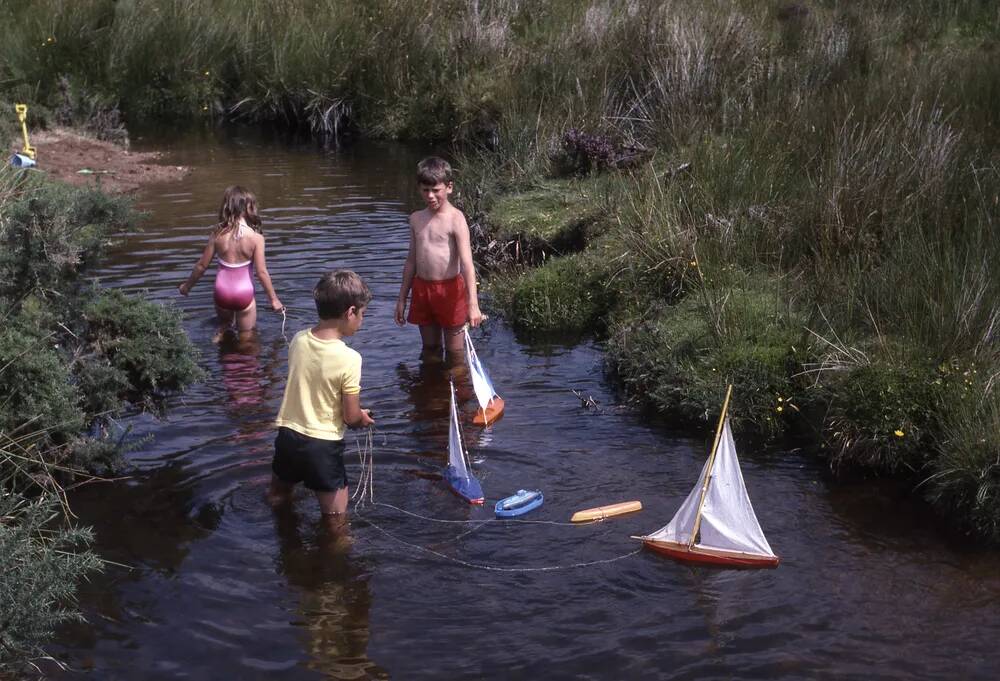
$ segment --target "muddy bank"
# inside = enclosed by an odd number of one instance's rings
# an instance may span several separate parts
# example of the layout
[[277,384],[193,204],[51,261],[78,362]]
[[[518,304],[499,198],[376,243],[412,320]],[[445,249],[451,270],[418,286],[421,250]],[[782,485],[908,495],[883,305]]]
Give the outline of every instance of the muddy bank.
[[[160,152],[142,152],[130,151],[112,143],[94,139],[64,127],[30,134],[30,141],[36,150],[37,168],[52,178],[77,186],[83,186],[97,183],[104,190],[116,193],[132,192],[141,186],[177,180],[189,173],[190,167],[163,164],[159,162]],[[21,151],[22,143],[19,137],[8,145],[7,160],[11,154]]]

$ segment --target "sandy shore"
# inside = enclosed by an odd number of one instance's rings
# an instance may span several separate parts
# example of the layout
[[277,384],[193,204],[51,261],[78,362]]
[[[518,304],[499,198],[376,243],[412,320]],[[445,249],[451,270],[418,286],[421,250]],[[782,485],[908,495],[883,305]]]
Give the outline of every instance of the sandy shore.
[[[102,189],[112,192],[131,192],[143,185],[170,181],[182,178],[190,169],[184,166],[164,165],[158,162],[160,154],[156,152],[132,152],[113,144],[84,136],[70,129],[57,128],[32,134],[30,140],[36,151],[37,168],[55,179],[79,186],[98,183]],[[22,151],[19,138],[10,144],[4,163],[8,162],[11,154]]]

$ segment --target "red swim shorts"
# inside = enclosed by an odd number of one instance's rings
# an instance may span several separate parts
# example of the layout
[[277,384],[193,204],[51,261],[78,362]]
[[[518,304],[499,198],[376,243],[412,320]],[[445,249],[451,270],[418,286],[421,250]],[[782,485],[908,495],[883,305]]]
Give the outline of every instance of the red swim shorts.
[[420,326],[437,325],[446,328],[462,326],[468,320],[467,289],[464,277],[460,274],[451,279],[434,281],[425,280],[415,276],[412,283],[412,299],[407,321]]

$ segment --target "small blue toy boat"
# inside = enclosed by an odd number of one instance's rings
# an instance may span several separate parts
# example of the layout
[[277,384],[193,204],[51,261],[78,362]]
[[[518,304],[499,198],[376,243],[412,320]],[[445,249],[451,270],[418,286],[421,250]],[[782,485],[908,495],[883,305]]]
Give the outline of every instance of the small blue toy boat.
[[451,383],[450,392],[449,462],[444,471],[444,479],[454,493],[470,504],[477,505],[484,505],[484,497],[480,483],[470,470],[471,467],[462,440],[458,419],[454,387]]
[[528,491],[522,489],[515,494],[498,501],[495,506],[495,513],[497,518],[513,518],[524,514],[542,505],[543,501],[543,495],[541,491],[537,490]]

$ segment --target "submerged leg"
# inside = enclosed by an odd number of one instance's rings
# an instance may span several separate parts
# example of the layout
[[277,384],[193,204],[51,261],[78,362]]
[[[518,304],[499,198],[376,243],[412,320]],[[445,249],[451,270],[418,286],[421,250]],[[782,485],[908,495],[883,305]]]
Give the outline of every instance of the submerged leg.
[[236,322],[237,328],[241,333],[253,330],[256,327],[257,313],[256,303],[254,299],[245,309],[236,312]]
[[233,325],[234,317],[234,312],[216,305],[216,310],[218,321],[218,327],[216,332],[212,339],[212,342],[218,344],[222,339],[228,329]]
[[445,343],[447,352],[451,355],[458,355],[464,357],[464,351],[465,347],[463,326],[449,327],[444,330]]
[[270,484],[266,495],[268,503],[273,507],[284,505],[290,501],[294,490],[294,484],[288,483],[281,480],[272,473]]
[[348,487],[342,487],[332,492],[326,491],[316,491],[315,494],[321,510],[324,516],[342,516],[346,514],[348,505],[349,495]]
[[423,325],[419,326],[424,352],[436,351],[440,352],[441,344],[441,327],[437,325],[432,324],[430,325]]

